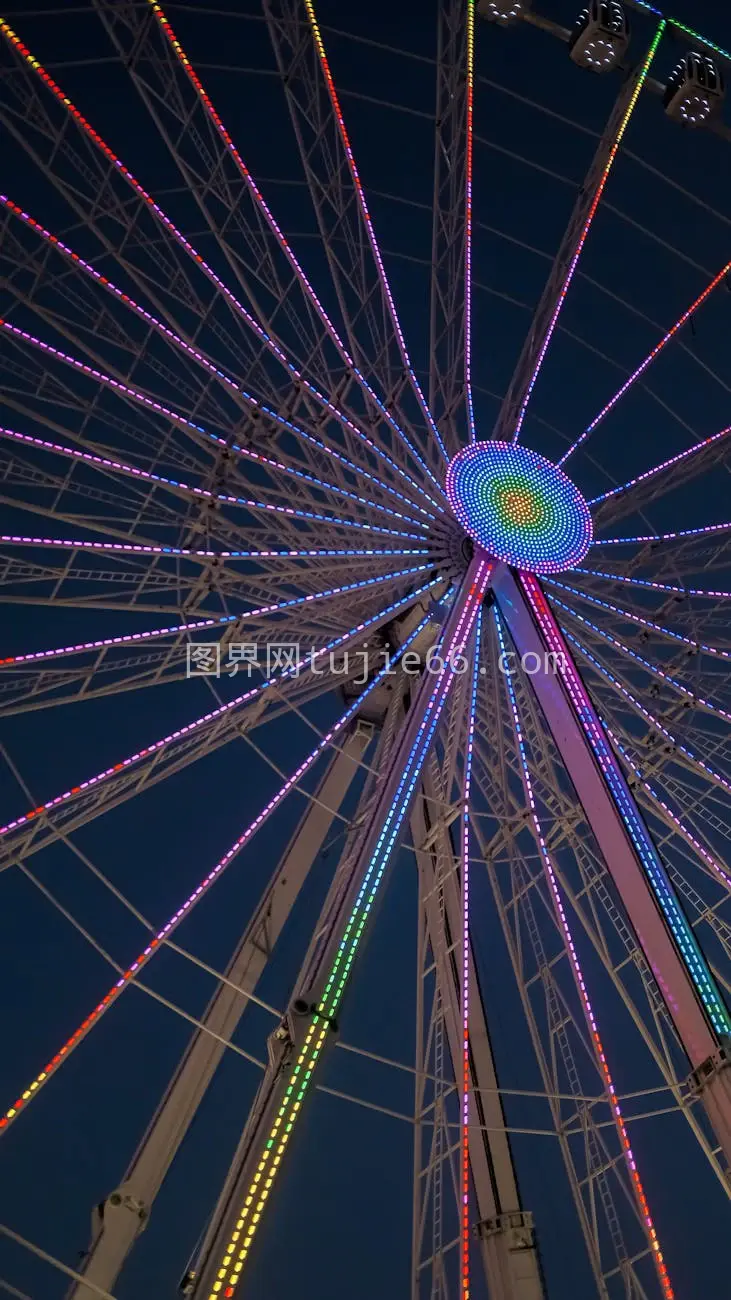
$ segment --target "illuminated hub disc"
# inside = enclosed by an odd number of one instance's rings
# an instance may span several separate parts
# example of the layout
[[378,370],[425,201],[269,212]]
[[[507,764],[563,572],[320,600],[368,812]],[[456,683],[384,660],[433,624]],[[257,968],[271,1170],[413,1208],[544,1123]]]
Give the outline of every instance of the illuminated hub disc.
[[539,454],[521,445],[494,441],[473,443],[453,459],[447,470],[446,491],[452,510],[466,533],[488,553],[510,565],[537,574],[555,573],[573,567],[586,555],[592,540],[592,521],[586,502],[568,477],[558,468]]

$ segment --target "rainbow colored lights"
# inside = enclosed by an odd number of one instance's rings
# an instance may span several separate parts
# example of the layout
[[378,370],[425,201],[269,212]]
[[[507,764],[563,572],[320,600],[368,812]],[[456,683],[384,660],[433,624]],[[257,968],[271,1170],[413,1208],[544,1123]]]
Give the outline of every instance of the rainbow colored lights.
[[[547,846],[537,811],[529,762],[521,726],[516,696],[511,677],[508,673],[505,677],[512,716],[514,733],[520,756],[524,789],[544,870],[550,889],[557,918],[563,933],[564,943],[592,1041],[596,1063],[603,1078],[614,1121],[630,1176],[633,1190],[653,1255],[653,1259],[665,1300],[674,1300],[674,1294],[627,1131],[601,1039],[595,1014],[589,996],[552,859]],[[496,605],[494,611],[501,651],[505,655],[507,647],[500,614]]]
[[[619,400],[636,380],[647,368],[720,283],[725,280],[731,270],[731,260],[725,265],[678,320],[656,345],[644,360],[635,370],[606,405],[602,408],[594,419],[560,458],[558,464],[562,465],[584,441],[614,407]],[[690,453],[682,453],[680,457],[676,457],[665,463],[670,464]],[[624,489],[620,488],[604,495],[611,495]],[[693,452],[706,444],[702,442]]]
[[[139,973],[159,947],[167,942],[169,937],[235,857],[245,846],[352,718],[357,714],[365,699],[380,683],[390,671],[390,665],[386,664],[292,774],[218,863],[143,950],[50,1061],[0,1118],[0,1134],[7,1129],[20,1112],[67,1058],[118,997],[121,992]],[[427,617],[421,621],[395,654],[391,662],[395,662],[407,650],[429,621]]]
[[577,564],[586,554],[592,541],[592,521],[587,505],[571,481],[552,463],[528,448],[504,442],[476,442],[464,448],[448,466],[446,485],[448,500],[459,522],[470,537],[494,557],[516,567],[539,574],[558,573]]
[[731,1019],[693,932],[676,898],[657,850],[640,816],[625,779],[540,586],[534,577],[525,573],[520,576],[521,585],[539,625],[548,649],[557,655],[557,665],[565,688],[601,770],[608,789],[625,826],[651,889],[706,1012],[710,1023],[718,1035],[731,1032]]
[[230,1300],[239,1281],[292,1132],[339,1007],[360,941],[380,884],[395,849],[455,675],[454,666],[465,651],[492,572],[492,562],[486,556],[474,561],[468,589],[459,596],[461,606],[456,624],[444,634],[440,647],[443,664],[433,681],[410,752],[406,753],[395,796],[382,824],[334,960],[300,1050],[291,1069],[279,1108],[268,1136],[216,1276],[206,1300]]

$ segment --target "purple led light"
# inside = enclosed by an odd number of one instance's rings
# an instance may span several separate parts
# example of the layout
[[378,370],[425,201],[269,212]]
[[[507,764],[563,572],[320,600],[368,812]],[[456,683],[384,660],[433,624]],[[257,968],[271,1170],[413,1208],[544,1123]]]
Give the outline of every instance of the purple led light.
[[172,933],[226,868],[232,860],[251,839],[339,733],[357,713],[366,697],[374,690],[391,670],[391,665],[407,650],[429,621],[426,616],[395,653],[391,661],[375,677],[280,788],[265,807],[181,906],[151,940],[148,945],[86,1018],[72,1036],[35,1079],[30,1088],[24,1090],[20,1098],[0,1119],[0,1136],[16,1117],[18,1113],[57,1070],[129,983],[136,977],[158,948],[166,943]]
[[591,604],[608,610],[632,622],[657,632],[671,639],[690,646],[697,650],[720,658],[731,659],[731,652],[698,641],[667,628],[624,608],[603,600],[586,592],[556,580],[545,579],[550,585],[577,596]]
[[366,557],[384,555],[429,555],[429,548],[397,549],[362,549],[254,550],[217,551],[131,543],[86,541],[78,539],[49,538],[27,535],[0,535],[0,543],[10,545],[48,546],[52,548],[90,550],[99,552],[168,555],[186,558],[227,559],[288,557],[293,558],[328,556]]
[[[589,996],[552,859],[547,846],[537,810],[530,770],[515,693],[510,674],[505,677],[512,717],[514,733],[520,756],[523,786],[543,867],[554,903],[554,909],[562,931],[564,944],[591,1037],[597,1065],[603,1078],[623,1154],[629,1169],[633,1190],[653,1254],[653,1258],[666,1300],[674,1300],[674,1295],[635,1158],[631,1146],[599,1031],[598,1023]],[[500,615],[495,605],[494,613],[502,654],[506,652],[506,643]]]
[[649,580],[612,573],[577,567],[574,572],[607,579],[624,584],[640,586],[644,588],[702,598],[713,599],[718,598],[722,599],[731,598],[731,592],[722,590],[715,590],[681,587]]
[[699,443],[669,458],[620,486],[607,491],[589,500],[587,504],[591,506],[622,493],[660,473],[664,470],[687,459],[692,457],[705,448],[726,437],[731,433],[731,426],[730,426],[704,439]]
[[249,700],[291,678],[298,676],[300,670],[310,668],[324,655],[349,643],[369,627],[383,621],[385,615],[414,602],[420,595],[433,588],[441,580],[436,578],[359,624],[314,653],[311,657],[300,660],[293,666],[276,675],[147,746],[127,758],[46,802],[35,809],[0,828],[0,835],[6,834],[65,802],[74,796],[98,785],[110,777],[157,752],[173,741],[190,734],[212,720],[222,717]]
[[727,530],[731,527],[731,521],[718,524],[663,534],[654,534],[629,537],[594,540],[593,547],[609,545],[621,545],[626,544],[649,543],[678,539],[686,537],[704,535]]
[[694,703],[731,722],[731,714],[703,697],[693,693],[682,683],[655,664],[641,656],[629,646],[594,624],[584,616],[554,596],[551,600],[555,606],[563,610],[594,632],[603,640],[613,646],[648,670],[653,675],[659,677]]
[[562,465],[583,442],[613,408],[639,376],[641,376],[651,363],[717,286],[724,280],[731,269],[731,262],[728,262],[658,343],[582,433],[562,456],[557,464]]
[[79,652],[125,644],[129,644],[187,631],[193,631],[228,624],[243,622],[249,619],[322,600],[353,591],[368,588],[427,570],[429,563],[416,566],[316,592],[234,614],[138,633],[100,639],[63,647],[0,658],[0,668],[33,661],[44,660]]

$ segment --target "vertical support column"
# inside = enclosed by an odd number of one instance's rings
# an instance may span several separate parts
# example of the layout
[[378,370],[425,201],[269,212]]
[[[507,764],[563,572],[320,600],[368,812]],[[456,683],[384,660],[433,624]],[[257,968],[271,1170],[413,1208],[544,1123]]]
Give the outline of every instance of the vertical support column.
[[197,1300],[228,1300],[234,1296],[296,1123],[337,1026],[339,1010],[360,942],[381,884],[393,859],[448,695],[455,678],[455,661],[463,654],[492,572],[492,562],[479,551],[471,562],[448,617],[440,641],[441,666],[437,672],[425,673],[378,785],[374,807],[361,828],[353,852],[338,871],[342,893],[326,903],[298,980],[289,1012],[269,1041],[269,1063],[204,1246],[194,1292]]
[[[522,1209],[492,1051],[486,1013],[473,956],[470,952],[470,1052],[471,1100],[470,1165],[477,1207],[480,1248],[490,1300],[544,1300],[544,1291],[531,1214]],[[436,790],[431,772],[424,772],[423,791],[412,812],[411,825],[424,910],[424,928],[431,947],[437,983],[440,989],[450,1052],[455,1080],[461,1076],[462,1056],[460,1025],[461,980],[459,967],[461,922],[460,884],[453,846],[446,821],[433,823],[431,811],[436,805]],[[445,922],[440,918],[436,885],[441,863]]]
[[681,1042],[693,1068],[693,1078],[727,1161],[731,1163],[731,1073],[728,1068],[729,1016],[704,957],[676,899],[668,877],[538,581],[525,573],[517,578],[501,565],[493,579],[495,594],[519,655],[534,654],[541,663],[549,653],[556,671],[536,672],[529,680],[638,939],[657,980]]
[[[81,1266],[85,1278],[96,1287],[111,1292],[135,1240],[146,1224],[155,1198],[225,1051],[225,1041],[231,1038],[271,954],[273,948],[322,845],[374,733],[373,724],[357,719],[336,751],[253,916],[202,1019],[203,1028],[195,1030],[157,1110],[119,1187],[92,1214],[92,1245]],[[70,1288],[68,1300],[94,1300],[95,1292],[81,1281]]]

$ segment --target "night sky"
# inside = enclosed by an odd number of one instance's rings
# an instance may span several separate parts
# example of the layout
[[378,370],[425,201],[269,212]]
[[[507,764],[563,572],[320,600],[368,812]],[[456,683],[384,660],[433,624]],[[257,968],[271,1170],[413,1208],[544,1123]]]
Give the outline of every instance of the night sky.
[[[631,123],[526,422],[525,441],[555,459],[731,255],[731,150],[719,137],[686,132],[664,118],[658,97],[645,94]],[[473,367],[478,431],[488,437],[543,283],[617,90],[615,77],[597,78],[569,63],[564,46],[532,28],[504,30],[477,23]],[[189,1023],[131,987],[2,1142],[0,1221],[73,1266],[88,1243],[90,1210],[115,1186],[189,1037]],[[254,1257],[250,1293],[271,1300],[401,1300],[409,1293],[412,1139],[410,1124],[321,1094],[314,1098]],[[427,363],[433,137],[435,4],[320,0],[318,14],[412,357],[421,374]],[[74,842],[145,916],[158,924],[174,910],[280,785],[275,770],[246,744],[235,742],[74,834]],[[325,263],[298,178],[300,166],[268,41],[254,0],[239,4],[171,5],[168,10],[216,105],[326,302]],[[1,880],[0,939],[0,1080],[6,1101],[35,1074],[112,982],[111,968],[19,870]],[[731,295],[722,286],[682,337],[707,367],[672,345],[572,464],[577,483],[589,497],[729,424]],[[4,719],[1,740],[14,768],[0,764],[0,812],[4,821],[204,711],[211,698],[208,683],[185,682]],[[231,1051],[225,1058],[115,1294],[122,1300],[171,1299],[199,1238],[259,1080],[259,1070]],[[88,4],[18,5],[7,18],[149,189],[185,215],[173,170]],[[679,1300],[720,1296],[728,1291],[728,1266],[715,1243],[728,1234],[728,1207],[680,1125],[656,1119],[633,1131]],[[403,849],[349,991],[342,1022],[344,1040],[409,1065],[413,1061],[416,916],[413,856]],[[178,940],[217,970],[222,969],[305,804],[297,794],[263,830],[180,930]],[[521,1138],[515,1144],[524,1203],[535,1215],[550,1300],[582,1300],[591,1293],[551,1137]],[[126,964],[147,933],[67,846],[58,843],[32,860],[32,870],[114,959]],[[487,890],[476,886],[473,925],[498,1065],[514,1086],[534,1087],[535,1073]],[[4,654],[129,630],[129,615],[28,606],[2,606]],[[343,841],[335,829],[257,992],[283,1009]],[[408,1116],[413,1104],[411,1075],[335,1050],[326,1063],[325,1082]],[[20,149],[0,149],[0,187],[54,228],[70,220]],[[194,1016],[211,996],[211,977],[164,950],[146,971],[145,982]],[[652,517],[653,523],[690,527],[728,517],[728,479],[675,493]],[[66,1285],[59,1272],[0,1240],[0,1275],[36,1300],[60,1300]],[[312,747],[312,730],[289,715],[255,737],[273,764],[289,770]],[[604,1024],[620,1091],[646,1087],[647,1073],[610,1005]],[[731,16],[710,0],[677,0],[675,14],[731,49]],[[262,1059],[272,1017],[252,1006],[234,1041]],[[652,37],[653,18],[634,14],[632,52],[638,58]],[[320,727],[343,711],[335,692],[306,711]],[[664,79],[686,46],[670,39],[658,55],[655,76]],[[540,10],[569,25],[575,8],[566,0],[542,0]],[[589,958],[599,1008],[607,990]],[[28,515],[9,511],[10,527],[29,528]]]

